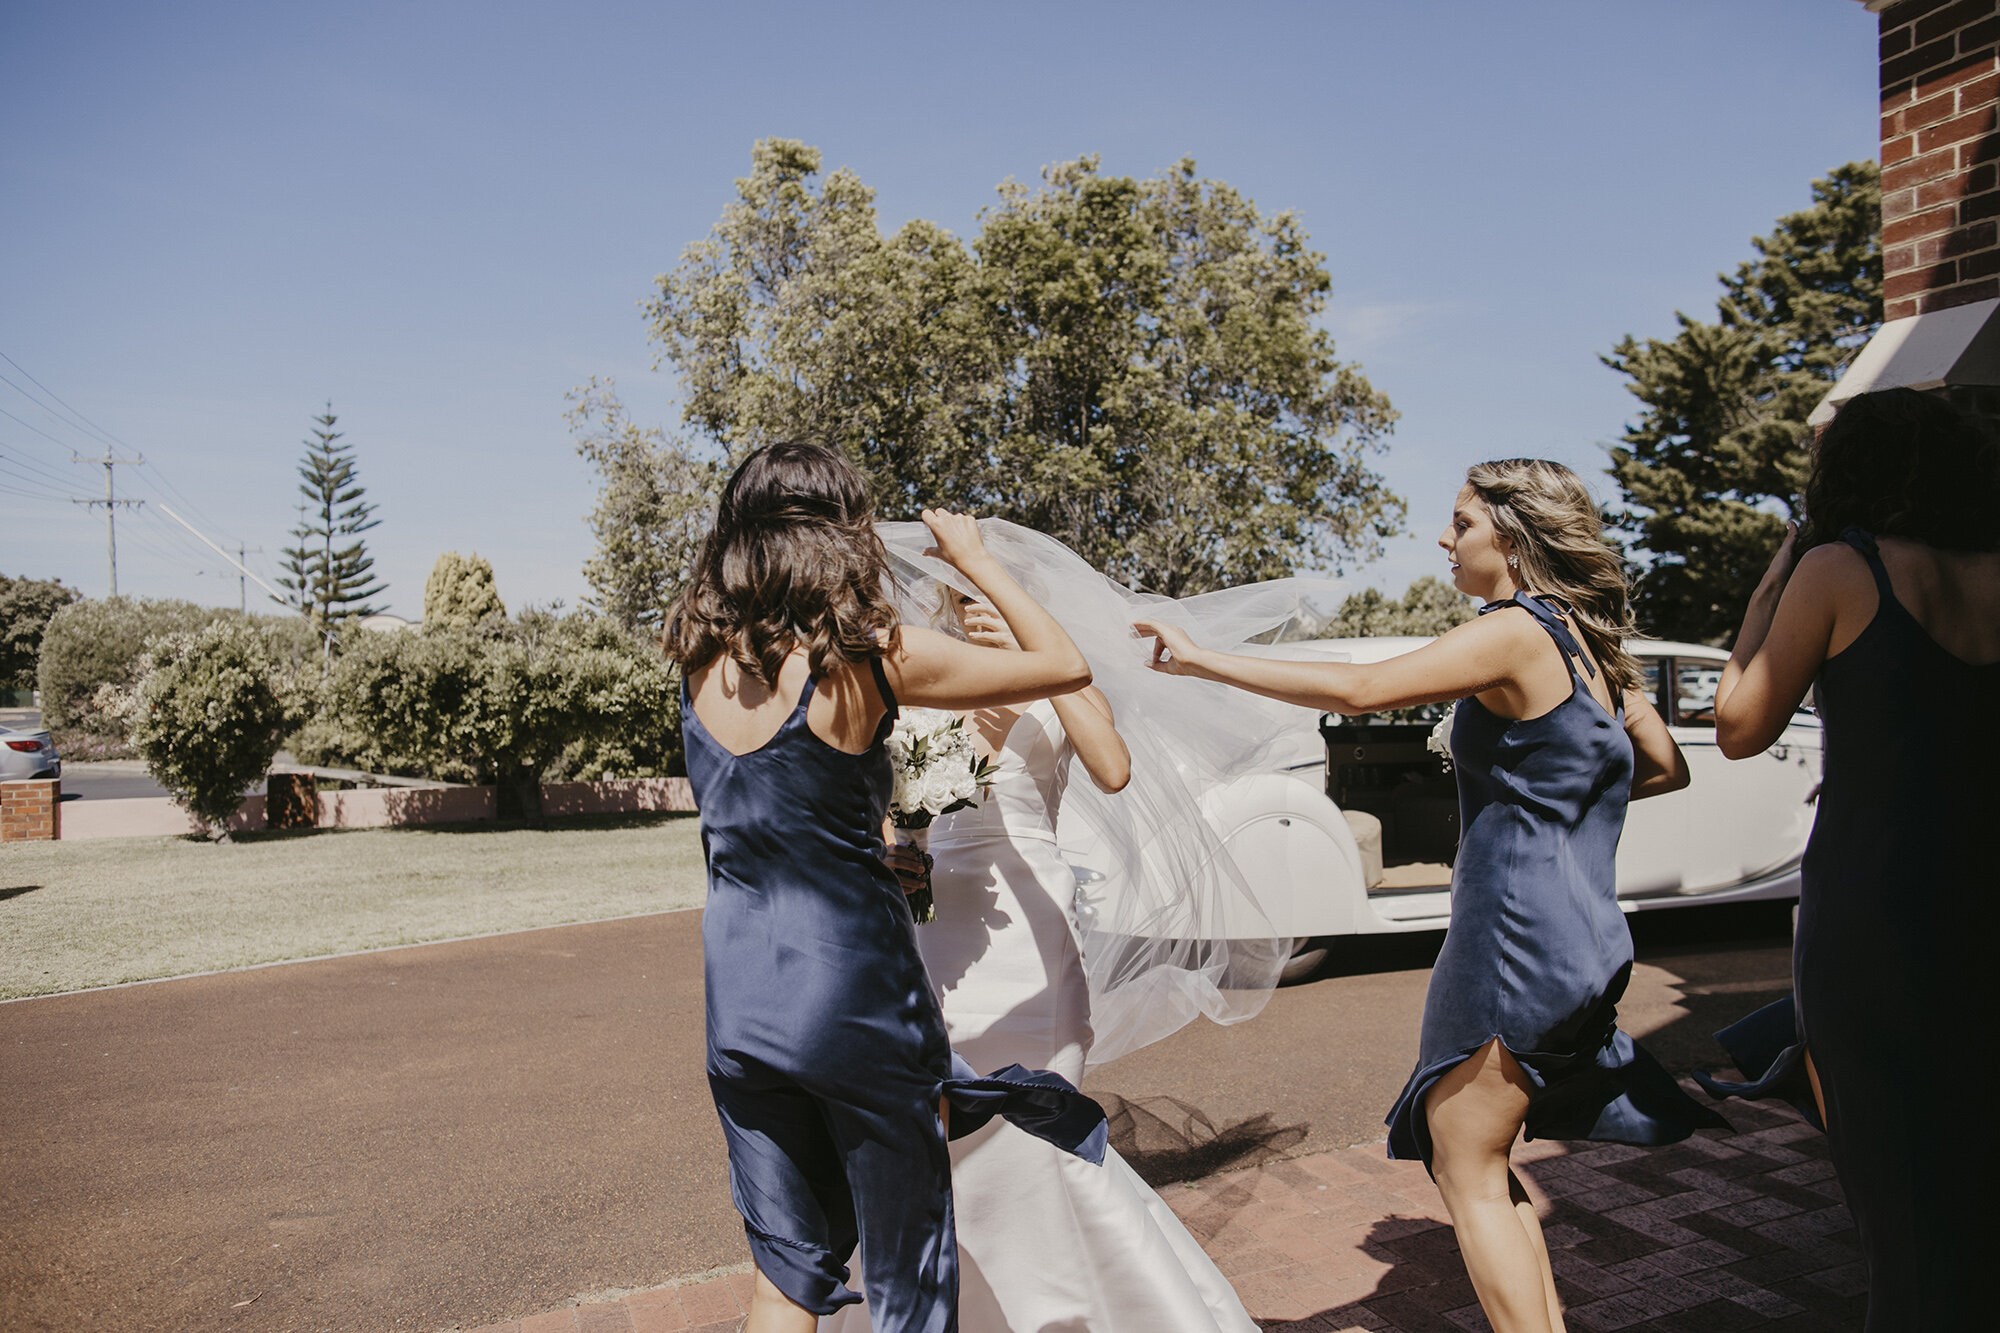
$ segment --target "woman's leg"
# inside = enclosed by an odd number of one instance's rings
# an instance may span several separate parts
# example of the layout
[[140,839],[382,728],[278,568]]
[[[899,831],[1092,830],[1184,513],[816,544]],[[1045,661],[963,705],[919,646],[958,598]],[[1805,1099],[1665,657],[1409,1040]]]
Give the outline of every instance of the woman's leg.
[[1425,1096],[1425,1116],[1432,1144],[1432,1170],[1452,1219],[1471,1282],[1495,1333],[1560,1333],[1563,1328],[1545,1244],[1533,1208],[1509,1164],[1509,1152],[1525,1118],[1533,1085],[1496,1038],[1441,1077]]
[[751,1310],[743,1327],[745,1333],[814,1333],[818,1317],[792,1302],[760,1270],[755,1270]]

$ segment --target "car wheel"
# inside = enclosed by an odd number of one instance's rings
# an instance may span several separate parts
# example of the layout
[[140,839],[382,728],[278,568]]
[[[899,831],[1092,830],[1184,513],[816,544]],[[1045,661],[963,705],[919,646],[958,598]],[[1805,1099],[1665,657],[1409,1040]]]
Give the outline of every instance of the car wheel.
[[1280,971],[1279,985],[1295,984],[1306,979],[1319,969],[1326,959],[1329,951],[1326,946],[1312,938],[1301,938],[1293,940],[1291,955]]

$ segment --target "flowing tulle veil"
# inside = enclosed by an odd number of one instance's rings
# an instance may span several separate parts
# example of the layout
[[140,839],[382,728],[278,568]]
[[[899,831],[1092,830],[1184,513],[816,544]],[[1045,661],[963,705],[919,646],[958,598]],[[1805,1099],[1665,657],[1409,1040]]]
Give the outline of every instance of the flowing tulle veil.
[[[1103,1064],[1170,1034],[1200,1014],[1225,1025],[1253,1017],[1267,1001],[1290,950],[1291,939],[1279,937],[1208,813],[1204,795],[1266,766],[1284,736],[1311,722],[1306,711],[1212,683],[1154,673],[1147,666],[1148,643],[1132,637],[1130,622],[1139,615],[1180,623],[1204,646],[1235,649],[1295,618],[1306,600],[1328,605],[1340,589],[1326,580],[1287,579],[1178,600],[1134,593],[1096,570],[1056,539],[1002,520],[985,519],[979,527],[988,551],[1061,623],[1087,658],[1132,754],[1132,779],[1122,793],[1106,794],[1085,780],[1070,783],[1061,810],[1059,836],[1065,859],[1085,871],[1076,910],[1092,1003],[1092,1065]],[[942,606],[940,583],[977,596],[975,587],[955,568],[925,553],[932,539],[921,523],[880,523],[907,622],[933,624]]]

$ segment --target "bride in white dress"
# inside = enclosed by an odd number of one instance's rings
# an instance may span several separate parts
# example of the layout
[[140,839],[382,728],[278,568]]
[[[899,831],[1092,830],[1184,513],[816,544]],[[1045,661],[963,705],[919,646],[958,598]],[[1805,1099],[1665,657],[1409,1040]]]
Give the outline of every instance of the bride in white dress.
[[[1056,847],[1056,820],[1074,758],[1102,790],[1115,793],[1129,778],[1129,754],[1102,693],[1092,688],[1054,701],[972,713],[980,748],[995,760],[994,780],[979,807],[939,818],[930,831],[936,920],[918,929],[919,945],[940,999],[952,1046],[976,1068],[1043,1067],[1081,1083],[1092,1040],[1090,991],[1071,910],[1076,879]],[[1227,1281],[1167,1206],[1113,1149],[1100,1167],[1070,1158],[999,1118],[950,1146],[961,1266],[960,1327],[966,1333],[1249,1333],[1257,1329]],[[947,591],[968,640],[988,646],[1014,647],[1003,621],[981,602]],[[864,1333],[869,1327],[866,1305],[855,1305],[821,1321],[827,1333]]]

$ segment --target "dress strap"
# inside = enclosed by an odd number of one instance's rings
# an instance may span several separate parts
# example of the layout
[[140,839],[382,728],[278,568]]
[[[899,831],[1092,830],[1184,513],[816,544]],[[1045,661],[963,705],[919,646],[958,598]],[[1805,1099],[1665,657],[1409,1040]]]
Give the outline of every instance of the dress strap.
[[868,662],[885,709],[884,717],[879,729],[881,735],[886,735],[899,716],[899,704],[887,679],[880,655],[870,654]]
[[1855,549],[1866,561],[1872,573],[1878,589],[1878,593],[1885,605],[1897,599],[1874,537],[1866,531],[1857,527],[1850,527],[1843,532],[1841,539]]
[[1576,664],[1580,661],[1586,674],[1594,678],[1597,669],[1555,607],[1560,607],[1562,612],[1573,613],[1573,608],[1559,598],[1534,596],[1522,589],[1512,597],[1485,605],[1478,610],[1480,615],[1511,605],[1523,608],[1548,632],[1557,645],[1572,676],[1576,676]]

